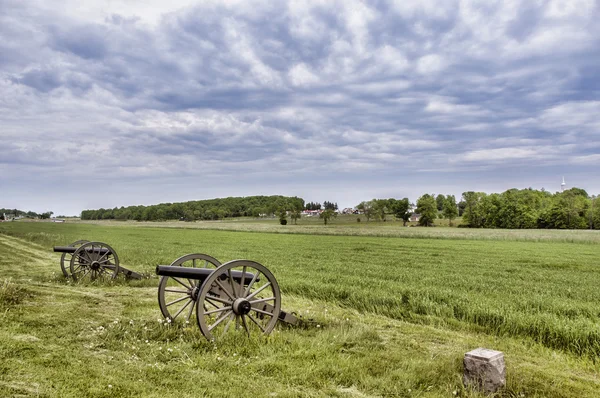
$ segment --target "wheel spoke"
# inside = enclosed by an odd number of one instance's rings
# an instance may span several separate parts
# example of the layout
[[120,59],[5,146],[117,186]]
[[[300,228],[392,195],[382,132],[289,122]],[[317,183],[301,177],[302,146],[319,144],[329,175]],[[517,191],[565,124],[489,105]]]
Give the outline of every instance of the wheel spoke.
[[248,318],[260,328],[263,333],[265,332],[265,329],[259,324],[257,320],[256,320],[249,314],[247,314]]
[[229,281],[234,298],[237,298],[238,296],[235,288],[235,284],[233,280],[231,269],[232,268],[228,269],[228,275]]
[[189,322],[190,318],[196,303],[196,301],[194,301],[194,302],[190,307],[190,309],[187,315],[186,322]]
[[186,288],[191,290],[192,288],[191,286],[187,285],[177,278],[175,277],[170,277],[174,280],[179,283],[183,286],[186,287]]
[[249,293],[253,285],[256,281],[259,273],[257,272],[252,279],[245,291],[243,296],[246,297]]
[[[108,255],[110,252],[110,250],[106,249],[107,250],[106,253],[103,254],[103,255],[99,257],[97,261],[100,262],[100,260],[106,256],[108,256]],[[107,259],[109,258],[107,257],[106,257]]]
[[263,290],[271,285],[271,282],[268,282],[255,291],[250,295],[246,297],[247,300],[251,299]]
[[268,301],[275,300],[275,297],[271,297],[269,298],[265,298],[252,301],[248,302],[251,304],[256,304]]
[[230,311],[224,314],[219,318],[217,320],[212,326],[208,327],[208,330],[211,331],[219,324],[229,317],[229,314],[233,313],[233,311]]
[[[216,298],[212,297],[210,299],[207,297],[205,297],[205,301],[207,302],[216,308],[222,308],[210,301]],[[224,304],[231,305],[232,303],[231,301],[221,300],[222,301],[217,301]]]
[[231,310],[232,308],[232,306],[228,306],[226,307],[220,307],[217,309],[205,312],[204,311],[204,315],[209,315],[215,313]]
[[251,308],[252,311],[255,311],[261,314],[267,315],[272,317],[274,316],[273,313],[270,313],[266,311],[260,310],[255,308]]
[[181,307],[177,313],[172,317],[172,320],[175,320],[180,313],[194,300],[190,299],[185,305]]
[[165,292],[182,293],[189,294],[189,291],[180,290],[176,289],[172,289],[166,288],[164,290]]
[[243,315],[241,316],[243,325],[248,335],[249,337],[250,335],[250,331],[245,318],[245,315]]
[[176,303],[184,300],[189,299],[189,297],[187,296],[183,297],[182,297],[178,299],[172,301],[166,304],[166,306],[169,306]]
[[245,280],[245,277],[247,266],[243,266],[242,275],[240,283],[240,287],[238,297],[241,297],[243,292]]
[[[231,294],[221,283],[218,279],[215,279],[215,283],[220,287],[231,300],[234,301],[235,299]],[[232,287],[233,289],[233,286]]]

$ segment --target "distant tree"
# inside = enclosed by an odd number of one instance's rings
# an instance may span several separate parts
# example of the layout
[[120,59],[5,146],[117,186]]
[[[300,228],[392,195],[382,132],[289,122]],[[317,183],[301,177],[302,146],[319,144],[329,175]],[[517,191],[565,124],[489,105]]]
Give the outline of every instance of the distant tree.
[[322,207],[320,203],[316,202],[308,202],[307,204],[306,202],[305,209],[308,210],[320,210]]
[[376,219],[378,219],[382,221],[386,221],[386,214],[388,211],[388,205],[389,201],[385,199],[374,199],[371,201],[372,205],[372,210],[374,215]]
[[286,225],[287,223],[287,213],[285,209],[280,209],[278,214],[279,216],[279,220],[281,225]]
[[391,204],[391,209],[390,209],[396,218],[403,220],[403,225],[406,226],[406,224],[409,220],[411,215],[410,208],[410,202],[408,198],[404,198],[400,200],[394,200]]
[[320,217],[320,218],[324,220],[324,225],[327,225],[329,220],[332,218],[333,218],[337,217],[337,213],[333,210],[332,209],[328,209],[321,212]]
[[442,211],[443,211],[446,198],[444,195],[440,194],[438,194],[435,199],[436,201],[437,210],[441,212]]
[[459,217],[462,217],[466,206],[466,202],[462,200],[458,203],[458,213]]
[[373,215],[373,206],[372,201],[364,201],[355,207],[359,210],[359,211],[363,213],[367,219],[368,223],[370,219]]
[[326,201],[324,201],[323,206],[325,210],[337,210],[337,203],[330,202]]
[[419,225],[426,226],[431,226],[437,217],[437,204],[435,199],[433,195],[427,194],[423,194],[417,201],[417,207],[416,212],[420,214]]
[[[458,214],[457,203],[454,195],[447,195],[445,199],[442,211],[443,217],[449,219],[449,226],[452,226],[452,220],[456,218]],[[437,197],[436,200],[437,203]]]
[[290,214],[290,218],[292,219],[294,224],[297,224],[297,220],[301,218],[301,211],[298,209],[294,209],[296,210],[292,210]]
[[40,214],[40,218],[43,219],[48,219],[53,215],[51,214],[55,214],[51,211],[47,212],[45,212]]

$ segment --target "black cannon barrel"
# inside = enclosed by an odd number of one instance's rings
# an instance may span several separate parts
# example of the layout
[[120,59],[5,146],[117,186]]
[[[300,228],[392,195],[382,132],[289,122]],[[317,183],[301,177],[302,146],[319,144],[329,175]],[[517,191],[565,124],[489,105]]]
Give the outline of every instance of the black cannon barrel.
[[76,247],[68,246],[55,246],[53,249],[54,252],[67,253],[74,253],[77,249]]
[[[173,277],[177,277],[204,281],[216,269],[204,268],[198,268],[174,266],[162,265],[157,265],[156,270],[157,275]],[[240,284],[243,275],[242,271],[231,270],[233,280]],[[244,283],[246,286],[255,276],[253,273],[245,272]],[[224,273],[219,279],[224,280],[228,278],[228,273]],[[261,278],[257,278],[258,281]]]
[[[77,247],[67,246],[56,246],[52,248],[54,252],[66,253],[70,253],[73,254],[78,249]],[[103,254],[110,252],[110,250],[106,248],[97,248],[87,247],[85,250],[88,252],[92,252],[96,253]]]

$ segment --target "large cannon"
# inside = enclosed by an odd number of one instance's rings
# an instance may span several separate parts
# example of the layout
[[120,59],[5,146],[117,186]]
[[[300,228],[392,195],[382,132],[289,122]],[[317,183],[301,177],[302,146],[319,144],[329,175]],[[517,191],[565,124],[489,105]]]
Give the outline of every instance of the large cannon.
[[119,260],[116,251],[107,244],[100,242],[92,242],[84,240],[80,240],[75,242],[68,246],[55,246],[53,250],[62,254],[60,262],[61,269],[65,277],[71,277],[75,280],[101,280],[114,279],[120,273],[131,279],[142,279],[142,275],[119,265]]
[[169,322],[178,321],[189,323],[193,312],[196,312],[196,319],[202,333],[208,340],[218,339],[229,333],[241,331],[249,335],[258,333],[269,334],[275,326],[278,320],[291,324],[297,324],[297,319],[294,315],[281,310],[281,296],[278,283],[272,273],[265,267],[257,262],[246,260],[234,260],[221,265],[219,261],[210,256],[198,253],[184,256],[176,260],[170,265],[158,265],[155,272],[161,276],[158,289],[158,300],[162,314]]

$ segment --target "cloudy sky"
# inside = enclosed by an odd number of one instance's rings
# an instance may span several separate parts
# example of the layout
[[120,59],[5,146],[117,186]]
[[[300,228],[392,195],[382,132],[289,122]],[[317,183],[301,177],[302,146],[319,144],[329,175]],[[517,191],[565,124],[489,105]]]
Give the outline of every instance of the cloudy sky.
[[600,194],[600,1],[590,0],[388,0],[259,1],[115,0],[0,0],[0,206],[71,215],[90,208],[266,194],[298,195],[309,201],[334,201],[345,207],[376,197],[416,198],[424,192],[460,195],[465,190],[500,192],[512,187],[558,190],[563,174],[569,184]]

